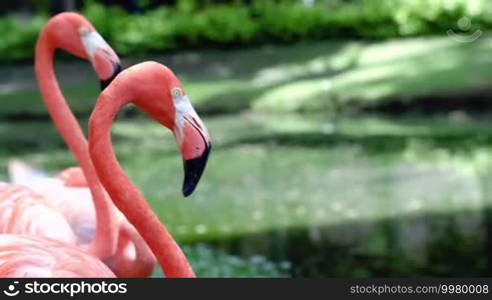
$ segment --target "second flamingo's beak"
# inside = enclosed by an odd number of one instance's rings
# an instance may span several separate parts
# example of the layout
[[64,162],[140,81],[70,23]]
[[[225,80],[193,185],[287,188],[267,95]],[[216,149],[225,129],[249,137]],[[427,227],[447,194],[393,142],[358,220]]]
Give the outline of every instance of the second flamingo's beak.
[[118,63],[117,63],[113,65],[113,69],[112,74],[109,78],[105,79],[100,79],[100,88],[102,92],[113,80],[121,71],[122,69],[120,64]]
[[173,99],[176,111],[174,133],[177,144],[183,157],[184,171],[184,178],[182,190],[184,196],[186,197],[192,194],[198,184],[206,166],[211,148],[211,141],[207,130],[199,117],[191,105],[187,96],[183,94],[181,89],[177,88],[173,90]]
[[92,64],[100,80],[101,90],[104,90],[118,74],[121,70],[120,60],[114,51],[102,37],[98,32],[84,28],[80,28],[79,33],[84,47],[88,57]]

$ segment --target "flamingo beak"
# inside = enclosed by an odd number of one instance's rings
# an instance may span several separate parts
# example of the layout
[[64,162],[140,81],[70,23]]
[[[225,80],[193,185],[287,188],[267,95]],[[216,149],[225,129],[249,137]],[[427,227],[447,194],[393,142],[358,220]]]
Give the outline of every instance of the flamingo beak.
[[121,71],[120,60],[114,51],[107,43],[98,32],[89,30],[85,28],[80,28],[79,32],[81,37],[82,43],[89,59],[100,80],[101,90],[104,90]]
[[182,190],[183,196],[187,197],[192,194],[196,187],[202,175],[208,160],[209,155],[211,148],[211,143],[206,144],[202,153],[200,156],[191,159],[183,160],[184,166],[184,178]]
[[203,124],[197,115],[186,115],[184,118],[183,126],[180,131],[181,137],[177,137],[177,139],[181,144],[180,150],[183,158],[184,174],[184,178],[182,190],[183,195],[187,197],[193,193],[203,173],[206,166],[211,148],[211,144],[209,136]]
[[100,79],[100,88],[102,92],[113,80],[121,71],[122,70],[121,66],[118,61],[118,63],[113,63],[113,68],[112,75],[107,79]]
[[211,148],[211,142],[209,134],[201,120],[191,105],[187,97],[180,91],[174,90],[175,94],[173,98],[176,110],[174,134],[177,144],[180,149],[183,158],[184,170],[184,178],[182,190],[184,196],[186,197],[192,194],[198,184],[206,166]]

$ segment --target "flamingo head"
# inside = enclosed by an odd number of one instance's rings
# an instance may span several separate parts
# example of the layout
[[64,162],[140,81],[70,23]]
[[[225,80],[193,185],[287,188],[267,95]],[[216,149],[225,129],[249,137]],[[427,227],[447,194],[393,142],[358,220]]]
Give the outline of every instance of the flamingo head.
[[141,90],[133,103],[138,107],[148,113],[152,118],[172,131],[174,135],[176,143],[183,159],[184,169],[184,180],[182,190],[184,196],[187,197],[194,191],[201,177],[206,165],[211,148],[211,140],[208,131],[193,107],[180,81],[170,69],[160,64],[153,62],[147,62],[129,68],[127,73],[139,73],[132,82],[135,89]]
[[76,13],[70,12],[65,12],[57,15],[50,19],[46,26],[46,32],[48,33],[51,44],[56,48],[65,50],[78,57],[89,60],[100,80],[102,90],[110,83],[121,70],[120,61],[115,52],[94,28],[90,22],[82,16]]
[[191,104],[190,100],[181,87],[177,86],[172,86],[170,91],[174,108],[174,116],[173,131],[176,142],[181,152],[183,157],[185,175],[182,192],[185,196],[189,196],[195,189],[206,165],[211,148],[211,140],[206,128]]

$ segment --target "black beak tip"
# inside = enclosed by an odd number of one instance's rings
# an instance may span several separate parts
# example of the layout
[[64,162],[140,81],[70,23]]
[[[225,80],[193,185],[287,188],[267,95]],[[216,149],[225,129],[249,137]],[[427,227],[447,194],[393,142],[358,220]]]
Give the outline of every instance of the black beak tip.
[[205,168],[211,148],[211,144],[208,144],[205,150],[202,155],[196,158],[184,161],[184,171],[185,175],[183,183],[182,192],[185,198],[186,197],[190,196],[196,188]]
[[191,195],[195,189],[196,188],[196,184],[193,185],[189,184],[188,185],[184,184],[183,187],[182,192],[184,197],[187,197]]
[[110,78],[109,78],[105,80],[100,80],[100,88],[102,92],[114,79],[121,71],[122,69],[120,64],[118,63],[113,63],[113,69],[114,69],[113,73]]

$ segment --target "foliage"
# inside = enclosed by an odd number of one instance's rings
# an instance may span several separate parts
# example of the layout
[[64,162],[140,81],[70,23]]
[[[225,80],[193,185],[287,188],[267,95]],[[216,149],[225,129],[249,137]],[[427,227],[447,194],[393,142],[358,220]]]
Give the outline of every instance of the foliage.
[[[222,277],[220,278],[229,277],[283,277],[289,277],[290,262],[283,262],[278,264],[268,261],[264,256],[258,255],[252,256],[248,258],[243,258],[238,256],[230,255],[221,250],[216,249],[203,243],[193,245],[186,245],[182,247],[195,272],[198,277]],[[155,270],[153,277],[163,277],[162,270],[159,268]]]
[[18,60],[31,58],[33,54],[36,39],[41,28],[45,22],[46,18],[42,16],[38,16],[28,20],[24,20],[13,17],[6,17],[0,18],[0,61]]
[[[306,6],[300,1],[289,0],[281,1],[262,0],[240,1],[201,2],[186,0],[181,0],[174,6],[163,6],[151,9],[141,15],[131,15],[120,8],[103,6],[95,1],[87,1],[82,13],[87,16],[120,54],[128,55],[187,48],[196,48],[253,45],[267,43],[283,43],[309,40],[351,38],[378,39],[405,36],[413,36],[445,33],[449,28],[460,32],[457,21],[463,17],[470,17],[471,27],[464,30],[488,29],[492,27],[491,11],[492,4],[485,0],[401,0],[317,1],[313,7]],[[47,17],[41,16],[28,20],[21,20],[12,16],[0,18],[0,61],[18,60],[31,58],[36,36]]]

